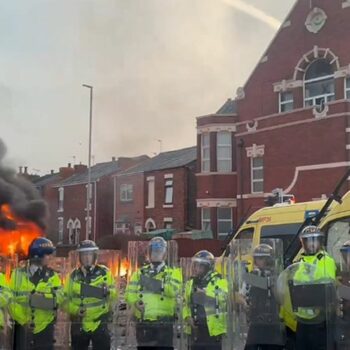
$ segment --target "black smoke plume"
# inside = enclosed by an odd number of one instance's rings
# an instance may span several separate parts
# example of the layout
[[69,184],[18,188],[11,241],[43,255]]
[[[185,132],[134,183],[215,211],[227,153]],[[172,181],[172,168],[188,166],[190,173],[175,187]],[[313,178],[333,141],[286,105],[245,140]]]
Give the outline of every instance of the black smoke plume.
[[4,214],[1,210],[1,206],[5,204],[9,205],[13,213],[20,218],[31,221],[37,224],[44,231],[47,225],[48,211],[46,203],[42,200],[40,195],[32,183],[23,177],[16,174],[15,170],[10,168],[4,164],[4,159],[6,155],[7,151],[6,147],[3,141],[0,138],[0,227],[7,229],[15,229],[16,223],[4,217]]

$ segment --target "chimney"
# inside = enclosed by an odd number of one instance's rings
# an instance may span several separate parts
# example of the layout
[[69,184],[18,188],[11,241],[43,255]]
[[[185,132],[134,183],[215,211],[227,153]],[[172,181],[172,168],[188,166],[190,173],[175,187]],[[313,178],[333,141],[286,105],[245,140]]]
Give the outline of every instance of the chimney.
[[23,168],[21,165],[19,168],[19,174],[22,174],[22,170]]
[[52,170],[50,172],[52,176],[54,174],[54,170]]
[[77,164],[79,165],[74,165],[74,172],[76,173],[80,173],[78,174],[85,172],[87,170],[87,166],[82,164]]
[[66,166],[68,167],[63,167],[59,168],[59,174],[62,179],[65,179],[69,177],[74,174],[74,169],[70,168],[72,167]]
[[28,168],[26,165],[24,168],[24,174],[26,174],[27,176],[28,172]]
[[149,159],[150,158],[146,156],[142,156],[140,157],[119,157],[118,160],[118,166],[121,170],[125,170],[131,167],[141,163]]
[[70,162],[69,164],[68,162],[68,168],[71,168],[72,167]]
[[115,160],[116,162],[116,157],[114,155],[112,158],[113,163]]

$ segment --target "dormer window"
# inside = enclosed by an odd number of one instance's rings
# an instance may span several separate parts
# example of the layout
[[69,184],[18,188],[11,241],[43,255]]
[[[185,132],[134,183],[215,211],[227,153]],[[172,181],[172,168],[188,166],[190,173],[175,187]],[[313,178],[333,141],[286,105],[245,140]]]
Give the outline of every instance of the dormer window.
[[307,69],[305,75],[304,87],[305,95],[304,101],[305,107],[312,106],[321,105],[329,102],[335,100],[335,93],[334,72],[332,66],[324,59],[320,59],[313,62]]

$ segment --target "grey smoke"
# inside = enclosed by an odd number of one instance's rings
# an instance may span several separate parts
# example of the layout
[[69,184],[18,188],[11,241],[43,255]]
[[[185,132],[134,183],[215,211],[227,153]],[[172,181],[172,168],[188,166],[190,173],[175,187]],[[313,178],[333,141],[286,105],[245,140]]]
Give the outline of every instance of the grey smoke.
[[7,151],[5,143],[0,138],[0,227],[7,229],[15,229],[15,223],[5,218],[1,212],[1,206],[5,204],[10,205],[11,209],[16,216],[36,223],[40,228],[45,229],[47,225],[48,212],[46,203],[41,198],[39,193],[31,182],[22,177],[17,175],[15,170],[5,165],[4,161]]

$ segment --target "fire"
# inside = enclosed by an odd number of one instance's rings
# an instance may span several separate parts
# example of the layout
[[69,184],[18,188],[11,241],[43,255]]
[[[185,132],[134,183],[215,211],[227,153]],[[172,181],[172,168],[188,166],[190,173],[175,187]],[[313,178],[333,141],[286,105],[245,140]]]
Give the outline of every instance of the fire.
[[3,205],[1,208],[1,216],[12,224],[14,225],[9,228],[4,228],[0,227],[0,254],[5,256],[12,257],[16,254],[21,255],[27,255],[29,246],[34,239],[38,237],[43,236],[42,230],[33,222],[17,217],[11,210],[10,205]]
[[129,261],[125,258],[124,258],[121,263],[120,267],[119,276],[126,276],[130,267],[130,265]]

